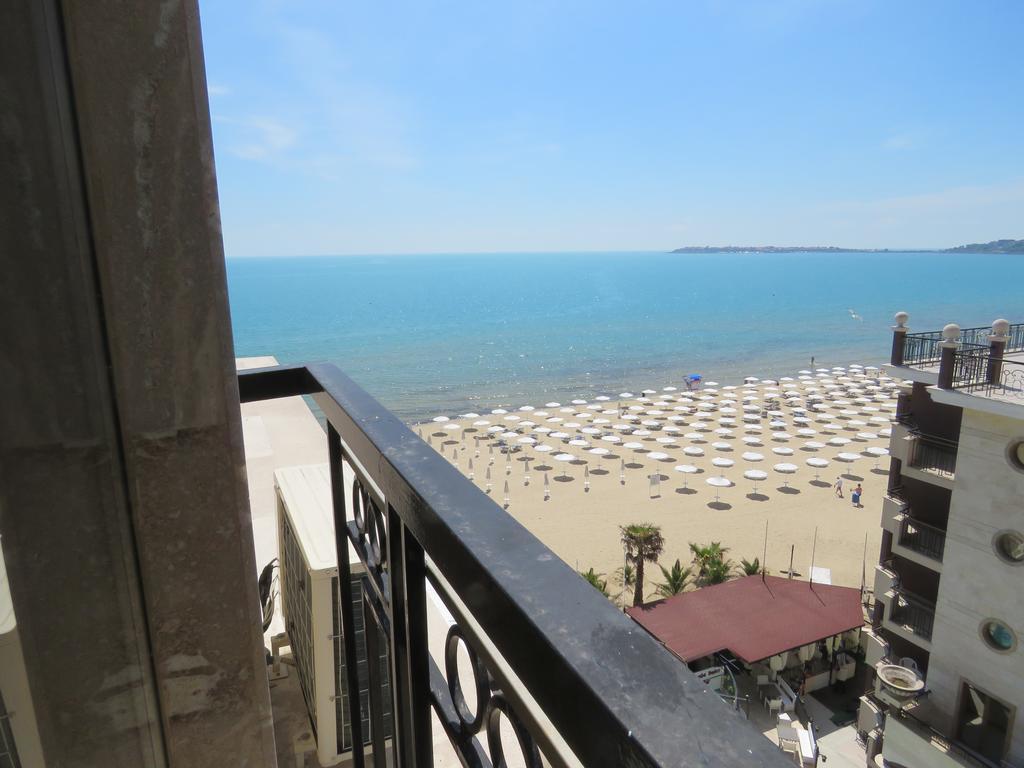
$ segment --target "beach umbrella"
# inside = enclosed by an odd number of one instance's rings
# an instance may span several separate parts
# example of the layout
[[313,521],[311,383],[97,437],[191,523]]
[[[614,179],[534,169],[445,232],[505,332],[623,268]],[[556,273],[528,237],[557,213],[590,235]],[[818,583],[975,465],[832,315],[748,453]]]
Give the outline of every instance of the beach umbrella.
[[851,441],[847,438],[839,437],[833,437],[827,441],[827,445],[839,447],[847,445]]
[[751,469],[744,472],[744,478],[754,481],[754,494],[758,493],[757,483],[766,480],[768,475],[765,471]]
[[517,409],[521,412],[531,412],[535,410],[533,406],[528,405],[524,405]]
[[712,447],[719,451],[732,451],[732,446],[730,443],[723,441],[717,441],[712,443]]
[[550,496],[550,489],[548,473],[544,472],[543,482],[544,488],[544,499],[545,501],[549,500]]
[[504,507],[508,507],[510,503],[509,488],[509,484],[507,479],[504,484],[503,503]]
[[877,469],[879,464],[879,460],[883,457],[889,455],[889,449],[882,447],[869,447],[865,451],[875,458],[875,463],[874,468]]
[[762,439],[756,436],[746,436],[742,438],[743,443],[750,446],[758,446],[762,445]]
[[684,438],[688,439],[694,442],[706,442],[705,435],[699,432],[689,432],[684,434]]
[[652,433],[648,430],[644,429],[637,429],[632,431],[632,435],[640,437],[645,437],[650,435]]
[[571,435],[565,432],[561,431],[556,431],[550,433],[549,437],[562,440],[563,439],[567,439],[571,437]]
[[513,414],[510,414],[503,416],[503,420],[513,422],[519,421],[521,417],[517,415]]
[[835,456],[836,460],[851,464],[855,461],[861,458],[859,454],[848,452],[842,452]]
[[650,452],[647,456],[653,460],[660,461],[669,459],[668,454],[661,452]]
[[704,456],[704,451],[702,448],[695,446],[688,446],[683,449],[683,453],[689,456]]
[[589,449],[589,453],[598,457],[598,464],[600,468],[600,461],[602,457],[610,453],[609,449],[601,447],[597,447]]
[[805,463],[815,469],[815,481],[819,480],[819,470],[829,467],[829,461],[821,458],[808,458]]
[[706,483],[716,488],[715,503],[719,502],[720,498],[719,493],[720,488],[730,487],[734,484],[728,479],[723,476],[718,476],[716,477],[707,478]]
[[[562,464],[575,460],[575,457],[571,454],[565,453],[555,454],[554,458],[555,460],[564,463]],[[568,477],[568,475],[563,468],[562,475],[564,477]]]
[[732,467],[734,465],[734,461],[732,459],[721,457],[717,457],[712,460],[712,464],[717,467],[724,468]]
[[491,474],[490,466],[488,466],[486,470],[486,492],[490,493],[492,487]]
[[621,442],[621,438],[616,435],[603,435],[600,439],[605,442],[616,444]]
[[860,432],[856,434],[856,438],[865,441],[878,439],[878,435],[876,433],[866,432]]
[[433,422],[438,423],[442,423],[450,421],[449,417],[441,415],[443,416],[437,416],[432,419]]
[[597,401],[602,402],[606,402],[610,400],[609,396],[600,395],[593,398]]
[[656,438],[656,442],[660,444],[666,445],[673,444],[677,442],[677,438],[668,436],[664,437],[660,437]]
[[590,487],[590,474],[589,465],[585,465],[584,470],[584,491],[589,493]]
[[625,463],[624,459],[620,459],[620,484],[625,484]]
[[660,497],[660,487],[661,475],[659,471],[657,471],[648,475],[649,483],[649,497],[651,498]]
[[775,447],[777,448],[772,448],[772,452],[777,455],[784,456],[791,456],[795,453],[792,448],[784,447]]
[[468,461],[468,477],[470,480],[474,480],[474,472],[473,461],[471,457]]
[[588,447],[589,443],[584,439],[579,438],[575,438],[568,441],[568,445],[575,447]]
[[793,436],[788,433],[784,431],[775,431],[771,433],[772,440],[779,441],[785,441],[789,440]]
[[826,447],[826,444],[818,441],[808,441],[803,443],[803,447],[810,450],[818,450],[822,448]]
[[[699,470],[692,464],[677,464],[674,468],[676,472],[680,472],[685,475],[695,475]],[[684,476],[683,481],[683,488],[686,488],[686,479]]]
[[747,461],[754,462],[758,462],[763,460],[764,458],[763,454],[756,452],[747,451],[742,454],[741,458]]
[[[783,462],[774,465],[773,469],[778,473],[786,475],[795,473],[798,469],[797,465],[791,463]],[[788,487],[788,480],[784,480],[784,487]]]

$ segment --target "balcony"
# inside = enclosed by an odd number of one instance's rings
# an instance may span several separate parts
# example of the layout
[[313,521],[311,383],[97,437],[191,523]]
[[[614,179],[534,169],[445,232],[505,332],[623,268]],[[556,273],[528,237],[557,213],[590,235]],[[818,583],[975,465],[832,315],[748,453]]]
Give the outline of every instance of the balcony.
[[900,547],[904,547],[937,563],[942,563],[945,542],[946,532],[943,530],[920,521],[911,516],[909,511],[903,515],[899,522],[899,529],[896,541]]
[[957,442],[915,431],[911,428],[912,437],[907,450],[907,460],[903,468],[903,474],[951,489],[954,481],[958,447]]
[[[322,364],[243,371],[238,375],[241,402],[310,394],[326,416],[331,498],[336,531],[344,663],[347,680],[360,680],[354,625],[354,592],[361,594],[363,623],[377,628],[383,665],[362,665],[371,691],[388,690],[389,702],[381,694],[347,697],[353,742],[371,744],[369,753],[352,752],[354,766],[385,766],[398,754],[403,765],[434,765],[431,722],[435,716],[462,765],[504,764],[503,750],[520,751],[527,766],[620,765],[785,765],[783,756],[755,730],[739,727],[725,716],[729,708],[678,661],[388,411],[332,365]],[[428,650],[428,591],[436,594],[453,618],[439,664]],[[468,652],[474,695],[464,695],[456,657]],[[395,712],[390,738],[382,725],[385,712]]]
[[927,643],[926,649],[930,651],[930,644],[934,623],[935,607],[933,603],[907,590],[897,587],[889,593],[886,613],[883,621],[887,629],[901,632],[905,636],[909,633],[912,639],[920,645]]
[[885,720],[883,750],[883,755],[886,761],[896,765],[914,766],[919,765],[937,768],[992,768],[993,764],[977,755],[960,743],[951,740],[919,718],[916,709],[901,713],[889,713]]

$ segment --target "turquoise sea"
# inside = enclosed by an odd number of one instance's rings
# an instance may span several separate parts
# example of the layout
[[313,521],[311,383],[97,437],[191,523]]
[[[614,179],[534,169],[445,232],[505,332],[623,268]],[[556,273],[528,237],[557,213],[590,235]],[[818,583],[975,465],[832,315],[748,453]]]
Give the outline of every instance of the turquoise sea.
[[366,256],[228,259],[228,272],[236,356],[275,355],[280,362],[333,361],[404,420],[447,414],[677,384],[690,372],[727,384],[748,375],[782,376],[808,366],[812,354],[818,366],[887,361],[893,313],[909,311],[911,330],[934,330],[951,321],[966,326],[988,325],[995,318],[1024,319],[1024,257],[930,253],[840,254],[810,253],[685,255],[648,252]]

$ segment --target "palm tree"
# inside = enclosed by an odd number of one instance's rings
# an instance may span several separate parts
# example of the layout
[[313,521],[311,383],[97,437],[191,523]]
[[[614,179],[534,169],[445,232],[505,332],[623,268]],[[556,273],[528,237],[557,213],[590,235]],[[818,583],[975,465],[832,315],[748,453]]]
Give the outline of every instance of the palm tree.
[[635,568],[635,579],[633,605],[637,606],[643,603],[644,566],[646,562],[656,562],[662,553],[664,546],[664,541],[660,527],[649,523],[627,525],[620,527],[621,538],[627,560],[632,562]]
[[756,556],[753,561],[749,561],[741,557],[740,566],[740,570],[747,576],[760,574],[762,570],[759,560]]
[[601,592],[604,596],[608,597],[607,586],[607,582],[605,579],[601,578],[603,574],[596,573],[592,567],[585,572],[580,572],[581,576],[596,589]]
[[670,570],[660,565],[659,566],[665,580],[664,582],[656,585],[656,590],[658,594],[664,597],[670,597],[679,594],[684,591],[692,575],[692,568],[682,568],[680,560],[678,558]]
[[719,542],[713,542],[709,545],[703,546],[691,542],[689,546],[693,557],[693,563],[697,570],[696,582],[698,586],[706,586],[720,583],[727,580],[733,565],[731,561],[724,558],[728,548],[723,548]]

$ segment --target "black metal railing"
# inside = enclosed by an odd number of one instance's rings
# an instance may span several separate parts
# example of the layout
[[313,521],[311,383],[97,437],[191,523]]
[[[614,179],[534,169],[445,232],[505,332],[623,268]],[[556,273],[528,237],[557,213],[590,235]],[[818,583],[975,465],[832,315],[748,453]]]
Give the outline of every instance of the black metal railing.
[[[941,357],[941,349],[939,345],[943,340],[942,330],[905,334],[903,344],[903,366],[937,365]],[[959,340],[961,349],[968,348],[990,348],[991,326],[960,328]],[[1004,349],[1006,353],[1024,351],[1024,323],[1016,323],[1009,326],[1006,345]]]
[[904,515],[899,528],[898,543],[903,546],[930,558],[941,562],[943,557],[946,534],[944,530],[918,520],[909,515],[909,508],[905,508]]
[[932,472],[938,475],[951,478],[955,476],[955,470],[958,448],[958,444],[954,441],[917,432],[912,448],[909,465],[914,468]]
[[976,354],[971,352],[964,354],[958,352],[955,357],[953,388],[961,391],[1024,400],[1024,362]]
[[895,596],[891,602],[889,618],[891,622],[909,630],[914,634],[927,640],[931,639],[933,630],[935,610],[934,604],[917,595],[901,588],[894,590]]
[[[239,372],[241,402],[311,394],[326,418],[345,668],[349,682],[368,675],[368,719],[358,696],[346,697],[354,744],[369,743],[370,751],[352,750],[353,766],[416,768],[433,764],[431,719],[433,712],[464,766],[505,766],[504,752],[515,748],[529,767],[578,765],[683,766],[785,765],[783,758],[757,731],[726,723],[727,707],[718,696],[709,696],[697,677],[406,426],[333,365],[315,364]],[[362,591],[363,620],[380,631],[365,633],[388,663],[358,666],[353,623],[353,586],[356,579]],[[436,593],[456,623],[437,627],[445,635],[443,669],[428,652],[428,592]],[[515,744],[502,744],[503,721],[511,725]],[[382,723],[385,710],[394,713],[390,739]],[[469,654],[469,669],[458,672],[460,649]],[[473,680],[472,695],[462,689],[467,670]],[[359,562],[350,563],[350,546]]]
[[939,344],[943,339],[942,331],[928,331],[930,332],[908,333],[904,336],[903,353],[903,366],[915,366],[938,363],[941,351]]

